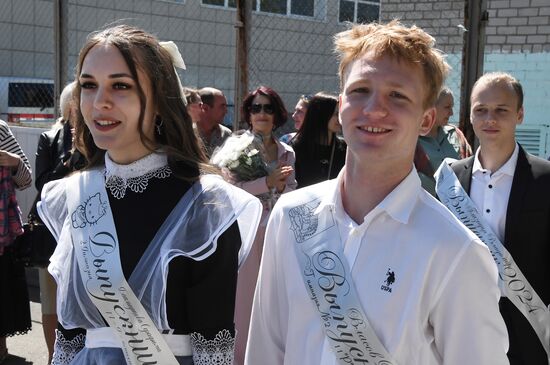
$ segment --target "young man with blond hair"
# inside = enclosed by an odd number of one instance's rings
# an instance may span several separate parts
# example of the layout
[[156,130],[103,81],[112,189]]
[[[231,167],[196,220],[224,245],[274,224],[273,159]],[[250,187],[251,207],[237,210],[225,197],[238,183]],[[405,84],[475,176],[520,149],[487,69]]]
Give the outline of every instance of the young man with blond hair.
[[[471,93],[471,122],[480,144],[475,156],[452,163],[451,167],[460,183],[479,212],[479,219],[485,222],[511,255],[517,267],[509,266],[501,273],[504,284],[500,286],[509,289],[500,300],[500,309],[508,330],[510,345],[508,355],[511,365],[548,364],[548,356],[542,344],[549,346],[550,319],[547,308],[550,301],[550,286],[546,283],[550,275],[550,162],[527,153],[515,140],[516,127],[522,123],[524,115],[522,86],[517,79],[507,73],[496,72],[486,74],[476,81]],[[535,320],[546,316],[546,321]],[[517,308],[523,308],[526,316]],[[530,324],[528,317],[536,324]]]
[[338,178],[285,194],[276,205],[267,227],[263,259],[255,295],[246,364],[416,364],[421,365],[506,364],[507,337],[504,323],[498,311],[497,269],[487,248],[444,207],[422,189],[418,175],[413,167],[413,157],[418,136],[426,134],[434,122],[434,103],[449,68],[439,52],[433,48],[434,39],[416,26],[408,27],[394,21],[387,24],[356,25],[334,37],[339,58],[341,87],[339,117],[348,147],[345,166]]

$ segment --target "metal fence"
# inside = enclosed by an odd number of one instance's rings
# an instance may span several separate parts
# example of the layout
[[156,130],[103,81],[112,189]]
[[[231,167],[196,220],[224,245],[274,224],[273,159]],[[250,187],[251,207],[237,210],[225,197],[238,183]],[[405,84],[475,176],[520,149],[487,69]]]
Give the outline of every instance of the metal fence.
[[54,72],[53,51],[54,47],[52,15],[53,15],[52,2],[44,1],[18,1],[2,0],[0,4],[0,30],[2,34],[0,38],[0,118],[15,123],[29,123],[34,122],[38,124],[53,118],[54,114],[54,104],[53,100],[54,90],[53,78]]
[[[468,71],[469,75],[462,75],[463,66],[472,58],[483,59],[483,45],[486,38],[491,58],[485,57],[488,68],[513,72],[527,62],[523,78],[520,73],[519,81],[536,91],[526,100],[540,110],[536,115],[542,124],[548,92],[543,90],[550,82],[545,71],[549,58],[540,52],[550,50],[550,32],[547,27],[548,6],[539,1],[520,7],[508,2],[490,0],[302,0],[0,0],[0,118],[22,126],[49,127],[55,116],[55,99],[65,83],[72,80],[79,50],[90,32],[115,23],[126,23],[136,25],[155,34],[162,40],[173,40],[181,50],[188,68],[179,74],[184,85],[198,87],[211,86],[221,89],[227,96],[230,110],[224,122],[231,125],[236,120],[240,101],[246,92],[260,85],[271,86],[281,95],[288,110],[292,111],[300,95],[320,92],[338,93],[337,62],[333,53],[332,36],[346,27],[345,22],[387,21],[396,18],[407,24],[416,24],[434,36],[452,69],[446,84],[454,91],[455,101],[453,122],[468,126],[467,113],[459,114],[460,107],[468,100],[460,100],[468,91],[465,81],[483,70]],[[466,23],[479,24],[487,20],[479,13],[479,20],[464,12],[475,5],[488,7],[488,37]],[[238,4],[249,6],[247,49],[240,48],[243,25]],[[31,157],[36,149],[35,141],[25,141],[24,151]],[[476,49],[466,49],[465,42],[470,45],[472,34],[480,39]],[[292,123],[287,123],[280,133],[292,128]],[[503,54],[509,60],[516,60],[503,62]],[[529,51],[536,55],[528,58]],[[244,74],[246,83],[242,84]]]
[[[187,69],[179,75],[186,86],[214,86],[224,91],[230,104],[230,111],[225,122],[230,125],[234,119],[235,104],[243,96],[236,93],[237,73],[247,72],[248,82],[242,93],[261,85],[271,86],[281,95],[288,109],[292,110],[300,94],[310,94],[320,91],[338,94],[337,62],[333,53],[332,35],[345,28],[345,22],[386,20],[397,17],[408,23],[416,23],[435,36],[441,49],[448,54],[448,61],[454,67],[447,84],[455,91],[457,109],[459,104],[463,34],[459,27],[463,22],[464,1],[458,0],[444,2],[432,1],[420,3],[410,0],[369,1],[365,0],[248,0],[252,6],[246,63],[238,63],[237,34],[237,0],[121,0],[117,1],[97,0],[1,0],[0,5],[0,27],[5,35],[0,43],[0,118],[27,125],[42,125],[44,120],[54,119],[53,98],[62,87],[53,84],[73,80],[78,51],[90,32],[114,23],[134,24],[154,33],[162,40],[172,40],[177,43],[187,64]],[[62,34],[55,41],[54,32],[57,26]],[[56,71],[58,64],[63,67]]]
[[[248,36],[246,52],[239,48],[239,31],[243,29],[237,6],[240,0],[51,0],[0,0],[0,29],[3,35],[0,39],[0,118],[24,126],[47,127],[55,117],[54,101],[65,83],[72,81],[79,51],[89,33],[112,24],[127,23],[141,27],[157,35],[159,39],[176,41],[188,68],[179,74],[184,86],[198,87],[211,86],[221,89],[227,96],[230,109],[224,123],[233,124],[240,101],[246,92],[262,85],[270,86],[280,94],[290,113],[301,94],[313,94],[320,91],[338,94],[337,60],[333,52],[333,35],[346,28],[346,22],[386,21],[397,17],[406,23],[419,25],[435,37],[439,48],[446,53],[453,70],[447,83],[455,93],[455,116],[460,103],[461,69],[464,34],[460,27],[463,23],[465,0],[451,0],[443,2],[430,0],[421,3],[411,0],[328,0],[249,0]],[[36,148],[33,141],[23,148],[28,155],[34,155]],[[242,74],[248,75],[246,85],[239,87]],[[283,133],[292,128],[293,123],[288,123],[279,132]],[[243,63],[242,54],[248,55]]]
[[[0,0],[0,118],[25,125],[42,125],[56,115],[52,95],[57,97],[62,83],[72,80],[78,52],[88,34],[113,22],[134,24],[154,33],[162,40],[174,40],[183,52],[188,68],[180,77],[189,86],[214,86],[224,91],[231,104],[238,104],[241,94],[261,84],[270,85],[282,95],[287,108],[291,110],[300,94],[320,91],[337,92],[336,61],[332,53],[332,35],[345,27],[344,21],[356,22],[399,18],[406,23],[420,25],[436,38],[438,47],[444,51],[453,69],[447,83],[455,93],[455,122],[459,122],[458,113],[463,79],[464,41],[474,34],[479,35],[481,48],[469,53],[483,61],[483,42],[487,44],[485,63],[488,70],[501,69],[514,73],[527,87],[546,89],[550,79],[544,76],[547,72],[548,57],[529,57],[533,54],[549,54],[548,1],[534,1],[523,3],[516,1],[480,0],[220,0]],[[247,62],[241,62],[238,35],[240,27],[236,8],[239,3],[249,4],[251,8]],[[467,29],[465,9],[485,4],[488,19],[470,19],[474,23],[487,21],[487,38],[476,29]],[[533,94],[527,100],[532,118],[547,123],[545,109],[548,91]],[[238,90],[239,74],[248,74],[247,84]],[[236,117],[232,107],[225,123],[231,123]]]
[[462,62],[465,38],[464,25],[464,13],[466,2],[465,0],[435,1],[422,2],[410,0],[389,0],[382,6],[382,19],[386,21],[397,18],[408,24],[414,24],[422,28],[435,38],[436,42],[436,47],[444,53],[447,61],[451,67],[451,71],[446,81],[446,85],[453,91],[455,101],[453,111],[455,116],[450,119],[452,123],[458,123],[461,100]]
[[[251,18],[250,41],[248,55],[249,90],[261,85],[270,86],[282,96],[288,110],[292,111],[301,94],[313,94],[322,91],[338,95],[337,61],[333,52],[332,36],[344,27],[338,20],[338,1],[298,1],[292,0],[280,2],[256,2]],[[293,123],[289,123],[279,132],[283,133],[292,128]]]

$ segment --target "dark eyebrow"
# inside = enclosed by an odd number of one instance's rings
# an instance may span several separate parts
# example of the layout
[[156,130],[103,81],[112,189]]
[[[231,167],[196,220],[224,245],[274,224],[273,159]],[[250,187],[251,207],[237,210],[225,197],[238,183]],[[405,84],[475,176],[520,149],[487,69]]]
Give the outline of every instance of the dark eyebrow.
[[[109,78],[113,79],[114,78],[121,78],[126,77],[124,78],[129,78],[133,79],[134,78],[130,75],[125,73],[115,73],[117,74],[113,74],[109,75]],[[95,78],[91,75],[87,74],[81,74],[80,77],[83,78]]]

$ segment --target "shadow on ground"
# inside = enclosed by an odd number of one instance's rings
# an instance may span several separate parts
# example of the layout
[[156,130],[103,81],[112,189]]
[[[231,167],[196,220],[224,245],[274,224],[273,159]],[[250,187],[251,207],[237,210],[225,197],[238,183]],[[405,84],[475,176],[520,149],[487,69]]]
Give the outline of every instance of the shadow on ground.
[[2,364],[3,365],[33,365],[34,363],[35,362],[29,361],[26,360],[26,359],[16,355],[9,355],[6,359]]
[[31,302],[31,310],[32,330],[26,334],[7,338],[8,351],[11,353],[1,365],[45,365],[47,362],[47,352],[43,338],[40,314],[40,296],[38,274],[38,270],[30,268],[26,270],[29,298]]

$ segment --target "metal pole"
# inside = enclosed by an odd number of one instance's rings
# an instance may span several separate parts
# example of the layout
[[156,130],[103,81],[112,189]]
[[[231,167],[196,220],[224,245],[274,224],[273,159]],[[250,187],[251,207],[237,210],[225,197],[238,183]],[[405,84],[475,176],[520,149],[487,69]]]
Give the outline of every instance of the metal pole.
[[59,98],[60,94],[67,82],[68,54],[68,0],[54,0],[54,43],[55,73],[54,77],[55,113],[57,119],[59,116]]
[[237,28],[236,39],[235,82],[235,93],[234,102],[235,106],[234,113],[235,118],[233,122],[233,130],[240,130],[241,110],[242,101],[248,91],[248,55],[251,23],[252,5],[251,0],[237,0],[236,22],[235,27]]
[[465,0],[464,25],[466,29],[462,60],[461,93],[460,115],[459,126],[466,136],[470,144],[474,147],[475,137],[470,120],[470,97],[473,86],[475,82],[483,73],[484,50],[485,44],[485,30],[488,20],[487,4],[485,0]]

